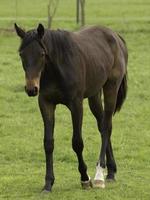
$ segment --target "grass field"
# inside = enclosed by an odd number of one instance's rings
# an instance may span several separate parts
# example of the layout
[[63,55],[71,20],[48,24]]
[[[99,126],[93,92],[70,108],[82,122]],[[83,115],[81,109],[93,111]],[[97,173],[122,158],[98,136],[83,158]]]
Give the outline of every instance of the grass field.
[[[128,96],[121,112],[114,117],[112,138],[115,155],[118,166],[117,180],[116,183],[108,184],[105,190],[100,190],[92,189],[88,191],[81,190],[76,157],[71,148],[71,142],[72,128],[70,114],[66,108],[60,105],[57,108],[56,116],[55,139],[54,164],[55,174],[56,181],[51,194],[44,196],[40,193],[42,187],[44,183],[45,167],[45,161],[43,147],[43,128],[42,121],[37,104],[37,98],[28,98],[23,90],[24,82],[24,75],[17,51],[20,42],[14,33],[10,32],[0,31],[0,199],[18,200],[31,199],[35,200],[39,199],[82,200],[100,199],[109,200],[150,200],[150,123],[149,119],[150,115],[150,11],[150,0],[87,0],[86,11],[86,24],[101,24],[106,25],[120,33],[126,39],[129,51],[128,80]],[[13,5],[15,9],[15,1],[11,0],[0,0],[0,29],[8,28],[12,29],[14,20],[27,28],[32,28],[36,26],[39,21],[46,25],[46,12],[47,1],[39,0],[30,0],[28,4],[26,0],[19,0],[17,14],[13,9]],[[88,166],[89,175],[93,178],[95,171],[95,166],[99,152],[99,136],[96,125],[95,120],[89,110],[86,99],[84,105],[84,111],[83,134],[85,143],[84,156]],[[59,7],[56,17],[53,23],[53,27],[65,28],[73,30],[78,28],[75,24],[75,1],[66,0],[62,0]]]

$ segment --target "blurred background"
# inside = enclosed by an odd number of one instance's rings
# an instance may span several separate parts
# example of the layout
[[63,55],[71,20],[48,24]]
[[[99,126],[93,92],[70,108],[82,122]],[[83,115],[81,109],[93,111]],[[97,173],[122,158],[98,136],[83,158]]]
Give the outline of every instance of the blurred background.
[[[82,13],[82,4],[84,8],[85,24],[97,24],[108,25],[121,30],[126,30],[130,31],[137,30],[137,25],[141,28],[149,30],[149,22],[150,4],[149,0],[43,0],[32,0],[28,1],[24,0],[0,0],[0,28],[9,29],[13,29],[13,23],[17,22],[23,26],[28,27],[34,27],[38,22],[42,22],[48,26],[48,15],[53,16],[53,20],[52,27],[61,27],[66,28],[73,29],[77,27],[76,25],[77,11],[79,8],[79,14]],[[79,7],[78,9],[78,5],[79,3]]]
[[[150,200],[150,186],[149,182],[150,178],[150,103],[150,0],[46,0],[0,0],[0,199],[19,200],[29,199],[36,200],[40,199],[81,200],[101,199],[110,200]],[[57,106],[56,116],[55,139],[54,165],[56,180],[52,194],[47,197],[40,197],[40,192],[44,183],[45,167],[45,160],[43,146],[43,124],[38,107],[37,98],[28,98],[24,91],[24,74],[18,53],[20,41],[14,30],[14,22],[26,30],[36,28],[38,23],[42,23],[47,27],[54,29],[60,28],[72,31],[77,30],[82,26],[95,25],[100,25],[107,26],[120,34],[126,41],[129,53],[128,74],[128,94],[124,105],[120,113],[115,115],[113,119],[113,125],[112,142],[118,168],[117,179],[116,183],[112,184],[107,184],[105,190],[95,190],[85,191],[81,190],[76,157],[71,148],[72,127],[70,113],[64,106]],[[95,120],[89,110],[87,101],[85,99],[84,106],[83,137],[85,143],[84,156],[88,166],[89,175],[93,178],[95,173],[95,168],[99,152],[100,138]]]

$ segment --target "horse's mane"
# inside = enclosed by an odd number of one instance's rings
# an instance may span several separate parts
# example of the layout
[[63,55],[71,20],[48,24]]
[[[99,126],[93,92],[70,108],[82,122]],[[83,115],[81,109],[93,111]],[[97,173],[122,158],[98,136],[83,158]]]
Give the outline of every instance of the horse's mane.
[[46,47],[48,50],[50,59],[57,64],[71,64],[73,57],[73,55],[76,55],[76,45],[71,36],[71,32],[70,32],[63,30],[47,30],[47,31],[44,37],[45,45],[46,43]]

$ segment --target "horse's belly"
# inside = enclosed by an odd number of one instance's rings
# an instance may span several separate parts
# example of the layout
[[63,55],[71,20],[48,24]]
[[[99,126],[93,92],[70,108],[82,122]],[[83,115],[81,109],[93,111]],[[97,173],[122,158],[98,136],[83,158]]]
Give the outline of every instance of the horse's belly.
[[103,86],[107,80],[107,73],[105,69],[105,68],[98,66],[100,67],[95,67],[94,71],[93,69],[88,69],[86,75],[86,85],[84,95],[85,98],[92,96],[93,96],[98,93]]

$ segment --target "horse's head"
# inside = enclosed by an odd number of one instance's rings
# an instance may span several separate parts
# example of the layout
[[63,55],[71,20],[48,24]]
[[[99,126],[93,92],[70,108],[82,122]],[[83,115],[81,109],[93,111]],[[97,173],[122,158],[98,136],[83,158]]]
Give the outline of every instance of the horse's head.
[[25,90],[29,96],[35,96],[38,94],[40,85],[40,80],[41,74],[44,68],[46,60],[46,50],[42,40],[45,31],[43,25],[41,24],[39,24],[38,28],[35,30],[33,30],[26,32],[19,27],[15,24],[15,29],[17,34],[21,39],[21,44],[19,50],[19,52],[21,59],[24,71],[25,71],[25,79],[26,81]]

